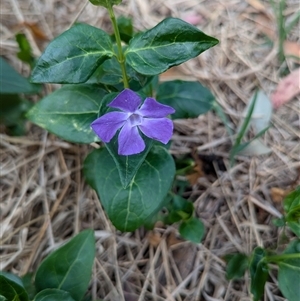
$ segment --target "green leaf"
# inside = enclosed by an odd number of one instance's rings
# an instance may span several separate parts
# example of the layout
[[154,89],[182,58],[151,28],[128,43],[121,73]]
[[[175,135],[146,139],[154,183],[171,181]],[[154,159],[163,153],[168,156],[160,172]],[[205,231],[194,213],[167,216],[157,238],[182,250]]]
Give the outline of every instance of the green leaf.
[[212,47],[218,43],[218,40],[205,34],[192,25],[177,18],[167,18],[151,29],[147,31],[137,35],[130,41],[129,46],[125,52],[125,56],[129,64],[138,72],[142,74],[153,75],[159,74],[174,66],[178,65],[188,60],[197,56],[204,51]]
[[298,186],[295,190],[285,197],[284,202],[284,210],[286,213],[285,219],[287,223],[287,224],[294,233],[299,237],[300,237],[300,186]]
[[14,275],[9,273],[4,272],[0,272],[0,295],[7,299],[7,300],[18,301],[29,301],[28,295],[23,286],[21,279]]
[[32,81],[39,83],[81,83],[86,82],[96,69],[100,65],[106,60],[114,55],[112,42],[108,34],[102,30],[86,24],[77,24],[72,27],[50,42],[45,51],[39,59],[32,73]]
[[226,275],[227,279],[231,280],[232,279],[238,279],[244,276],[246,270],[248,266],[248,258],[245,254],[239,253],[237,254],[232,254],[229,258],[227,262],[226,271]]
[[189,220],[194,212],[194,208],[193,203],[185,199],[178,195],[174,195],[167,208],[169,211],[169,213],[164,220],[165,225],[166,224],[171,224],[177,222],[181,220]]
[[29,273],[25,275],[22,278],[23,285],[28,294],[30,300],[32,300],[36,294],[36,289],[34,283],[34,273]]
[[29,42],[27,39],[26,35],[21,33],[17,33],[19,34],[16,34],[16,40],[18,44],[20,50],[17,54],[18,58],[22,61],[30,65],[30,67],[32,67],[34,62],[34,58],[33,56],[31,47]]
[[32,103],[19,97],[19,95],[15,94],[0,94],[0,99],[1,97],[0,104],[1,108],[0,113],[0,123],[3,123],[6,127],[9,134],[14,136],[18,136],[25,135],[26,131],[25,124],[26,119],[25,116],[26,112],[32,107]]
[[215,101],[215,98],[209,90],[197,82],[192,82],[177,80],[171,81],[162,83],[159,87],[157,93],[157,100],[162,103],[173,107],[177,111],[171,115],[171,119],[186,118],[195,118],[202,114],[203,114],[212,109]]
[[67,292],[62,290],[56,289],[45,289],[37,294],[34,299],[34,301],[74,301],[74,300],[70,294],[70,293]]
[[123,1],[121,0],[88,0],[93,4],[98,6],[102,6],[108,8],[114,6],[112,5],[117,5]]
[[175,172],[174,160],[164,147],[155,146],[150,151],[131,182],[125,190],[119,177],[118,169],[112,157],[106,148],[95,150],[89,154],[84,163],[84,174],[87,181],[92,188],[95,189],[106,212],[112,222],[116,228],[122,231],[133,231],[144,224],[145,220],[150,216],[161,209],[164,204],[164,199],[172,183]]
[[99,115],[103,115],[99,113],[105,112],[107,103],[105,100],[106,91],[98,87],[91,85],[67,85],[47,96],[39,102],[27,113],[27,117],[34,123],[63,139],[71,142],[82,143],[89,143],[99,141],[99,139],[89,126]]
[[36,93],[40,90],[40,86],[29,83],[27,79],[22,76],[13,68],[1,57],[0,58],[0,93],[3,94],[13,94],[24,93],[31,94]]
[[144,161],[153,144],[153,140],[148,138],[143,135],[143,137],[146,146],[144,151],[140,153],[135,155],[125,156],[118,154],[118,132],[110,142],[106,144],[107,149],[112,157],[115,163],[118,170],[122,186],[125,188],[129,185],[136,174],[138,170]]
[[[119,63],[115,57],[114,57],[104,62],[101,66],[100,65],[86,83],[87,84],[99,84],[99,83],[104,85],[111,86],[119,91],[124,90],[124,86],[122,72],[121,68]],[[126,68],[128,79],[129,84],[129,88],[135,91],[139,90],[144,87],[147,83],[151,81],[152,77],[146,76],[138,73],[132,68],[127,64]]]
[[250,290],[253,295],[254,301],[259,301],[264,292],[264,287],[266,282],[268,278],[268,266],[266,262],[265,263],[266,252],[263,248],[259,247],[257,247],[253,252],[249,268],[250,270],[251,282],[251,286]]
[[86,292],[90,281],[95,254],[95,240],[93,230],[85,230],[80,233],[70,240],[69,242],[52,253],[43,261],[38,269],[35,279],[36,288],[39,291],[49,288],[54,288],[63,290],[69,292],[72,297],[75,301],[80,301]]
[[291,242],[283,253],[284,254],[298,254],[299,256],[295,258],[286,259],[279,262],[278,267],[279,265],[279,270],[278,277],[279,287],[283,295],[290,301],[299,301],[300,291],[299,280],[300,278],[300,240],[298,239]]
[[[128,44],[131,39],[132,38],[134,33],[133,28],[132,20],[131,18],[127,18],[123,16],[121,16],[117,18],[117,25],[118,27],[121,40]],[[115,37],[113,34],[113,38],[115,41]]]
[[202,239],[205,232],[205,229],[203,223],[198,219],[194,217],[193,217],[188,220],[182,222],[179,227],[179,232],[181,236],[185,239],[195,243],[200,243]]

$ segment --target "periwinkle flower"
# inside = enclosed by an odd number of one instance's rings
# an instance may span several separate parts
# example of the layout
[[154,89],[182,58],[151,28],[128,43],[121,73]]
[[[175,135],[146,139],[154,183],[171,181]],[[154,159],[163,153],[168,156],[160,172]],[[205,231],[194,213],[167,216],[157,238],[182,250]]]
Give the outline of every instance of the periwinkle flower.
[[125,89],[107,106],[121,110],[107,113],[94,121],[91,125],[92,129],[100,138],[103,142],[108,143],[120,128],[118,139],[118,155],[131,155],[141,153],[145,148],[145,143],[141,136],[140,132],[152,139],[157,140],[165,144],[167,144],[171,138],[173,131],[173,122],[165,116],[176,112],[172,107],[158,103],[155,99],[149,97],[145,99],[144,103],[141,105],[142,102],[140,96],[130,89]]

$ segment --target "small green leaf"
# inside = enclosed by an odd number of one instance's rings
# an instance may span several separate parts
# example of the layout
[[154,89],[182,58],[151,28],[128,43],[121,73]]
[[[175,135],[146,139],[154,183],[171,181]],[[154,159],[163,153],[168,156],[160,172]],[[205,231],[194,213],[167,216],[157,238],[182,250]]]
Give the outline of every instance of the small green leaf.
[[283,253],[284,254],[298,254],[298,258],[293,258],[287,259],[280,261],[278,265],[279,267],[278,280],[280,289],[285,298],[286,298],[290,301],[299,301],[300,291],[299,281],[300,277],[300,240],[298,239],[291,242]]
[[91,3],[97,6],[102,6],[106,8],[109,8],[113,6],[113,5],[117,5],[121,3],[123,1],[121,0],[89,0]]
[[226,275],[227,279],[231,280],[232,279],[238,279],[244,276],[246,270],[248,266],[248,258],[245,254],[239,253],[237,254],[232,254],[227,262],[226,271]]
[[1,295],[8,300],[19,301],[29,301],[28,295],[26,291],[23,286],[22,280],[18,277],[12,274],[4,272],[0,272],[0,295]]
[[0,58],[0,93],[3,94],[16,94],[23,93],[32,94],[36,93],[40,90],[40,86],[29,83],[27,79],[22,76],[13,68],[1,57]]
[[266,282],[268,278],[268,266],[266,262],[264,261],[266,256],[266,252],[263,248],[259,247],[257,247],[253,252],[249,268],[250,269],[251,283],[251,292],[253,295],[254,301],[259,301],[264,292],[264,287]]
[[[127,18],[123,16],[121,16],[117,18],[117,24],[119,31],[121,40],[128,44],[131,39],[132,38],[134,33],[133,30],[132,18]],[[113,34],[113,38],[115,41],[115,38]]]
[[170,154],[163,147],[155,146],[151,150],[126,189],[124,189],[119,177],[119,173],[116,164],[106,148],[95,150],[89,154],[84,163],[84,173],[86,180],[91,187],[95,189],[104,208],[108,216],[116,228],[122,231],[133,231],[144,224],[145,220],[153,214],[161,209],[164,204],[164,199],[172,183],[175,173],[175,169],[174,162]]
[[169,213],[165,219],[164,218],[164,223],[167,224],[171,224],[177,222],[181,220],[189,220],[194,212],[194,208],[193,203],[185,199],[178,195],[175,195],[169,203],[170,204],[166,207],[169,211]]
[[177,18],[167,18],[151,29],[135,36],[130,42],[125,54],[128,63],[138,72],[142,74],[153,75],[159,74],[174,66],[178,65],[188,60],[197,56],[204,51],[212,47],[218,43],[218,40],[205,34],[192,25]]
[[192,82],[177,80],[171,81],[162,83],[159,87],[157,93],[157,100],[162,103],[173,107],[177,111],[171,115],[171,119],[186,118],[195,118],[202,114],[203,114],[212,109],[214,104],[215,98],[209,90],[197,82]]
[[56,289],[45,289],[37,294],[34,299],[33,301],[74,301],[74,300],[70,294],[70,293],[67,292],[62,290]]
[[80,233],[70,240],[69,242],[52,253],[43,261],[38,269],[35,280],[37,291],[41,291],[48,288],[54,288],[63,290],[69,292],[72,297],[75,301],[80,301],[86,292],[90,281],[95,254],[95,240],[93,230],[85,230]]
[[[87,84],[101,84],[109,86],[120,91],[124,90],[124,85],[123,80],[122,71],[119,63],[115,57],[114,57],[104,62],[101,66],[100,65],[86,83]],[[146,76],[138,73],[132,68],[127,64],[126,68],[129,85],[129,88],[135,91],[137,91],[144,87],[147,83],[151,81],[152,77]]]
[[110,36],[102,30],[86,24],[77,24],[72,27],[50,42],[45,51],[39,59],[32,73],[32,81],[39,83],[85,83],[95,70],[99,66],[106,60],[114,55],[113,47]]
[[203,223],[198,219],[194,217],[182,222],[179,227],[179,232],[181,236],[185,239],[195,243],[200,243],[202,239],[205,232],[205,229]]
[[32,67],[34,62],[34,58],[33,56],[31,47],[29,42],[27,39],[26,35],[21,33],[17,33],[19,34],[16,34],[16,40],[18,44],[20,50],[17,54],[18,58],[22,61],[30,65],[30,67]]
[[99,139],[90,127],[90,124],[101,115],[100,112],[107,110],[107,103],[105,100],[106,91],[93,85],[67,85],[47,96],[39,102],[27,113],[27,117],[34,123],[63,139],[71,142],[82,143],[89,143],[99,141]]
[[300,186],[298,186],[295,190],[285,197],[284,202],[284,210],[286,214],[285,219],[287,222],[287,224],[294,233],[299,237],[300,237]]

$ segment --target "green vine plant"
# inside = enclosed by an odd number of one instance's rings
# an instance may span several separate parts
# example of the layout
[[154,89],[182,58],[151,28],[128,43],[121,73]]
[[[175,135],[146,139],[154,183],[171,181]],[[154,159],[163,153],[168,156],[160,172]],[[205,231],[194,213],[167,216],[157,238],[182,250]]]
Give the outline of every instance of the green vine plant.
[[228,279],[233,280],[242,278],[248,269],[251,281],[250,290],[253,296],[253,301],[260,301],[264,293],[265,285],[268,280],[270,270],[275,268],[278,272],[278,286],[284,297],[289,301],[295,301],[299,300],[300,292],[299,280],[300,278],[300,185],[295,190],[288,195],[284,200],[284,214],[282,218],[274,221],[274,223],[278,226],[290,229],[297,237],[290,242],[282,253],[278,254],[273,250],[269,250],[261,247],[256,247],[249,256],[241,253],[231,254],[224,257],[227,262],[226,275]]

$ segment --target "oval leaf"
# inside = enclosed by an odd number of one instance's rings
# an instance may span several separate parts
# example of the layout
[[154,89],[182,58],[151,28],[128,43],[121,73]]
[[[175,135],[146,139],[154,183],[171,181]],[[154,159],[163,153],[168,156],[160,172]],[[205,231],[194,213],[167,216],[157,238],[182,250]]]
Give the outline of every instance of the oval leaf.
[[56,289],[45,289],[36,295],[34,301],[74,301],[74,300],[71,295],[67,292],[62,290]]
[[226,275],[227,279],[231,280],[232,279],[238,279],[244,276],[246,270],[248,266],[248,258],[245,254],[239,253],[235,254],[233,254],[228,256],[229,258],[227,261],[226,271]]
[[203,223],[198,219],[194,217],[182,222],[179,227],[179,232],[181,236],[185,239],[195,243],[200,243],[202,239],[205,232],[205,229]]
[[38,270],[35,278],[36,290],[41,291],[48,288],[52,288],[61,289],[70,293],[70,294],[75,301],[81,300],[86,292],[90,281],[95,254],[95,240],[93,230],[86,230],[73,237],[69,242],[52,253],[42,262]]
[[299,254],[298,258],[293,258],[284,260],[279,263],[279,270],[278,277],[279,287],[283,295],[290,301],[299,301],[300,291],[299,281],[300,277],[300,240],[296,240],[291,242],[287,248],[284,252],[284,254]]
[[0,72],[0,93],[3,94],[8,94],[31,93],[36,93],[40,90],[40,86],[38,85],[31,84],[27,79],[22,76],[12,67],[1,57],[0,58],[0,67],[1,65]]
[[153,144],[153,140],[148,138],[144,136],[143,138],[145,142],[145,150],[139,154],[127,156],[120,156],[118,153],[118,135],[114,135],[116,136],[110,142],[106,144],[107,149],[112,157],[117,167],[122,186],[125,188],[128,186],[136,174],[141,165],[144,161]]
[[195,118],[202,114],[203,114],[212,109],[214,104],[215,98],[211,92],[206,88],[197,82],[192,82],[178,80],[172,81],[162,83],[159,87],[157,93],[157,100],[162,103],[173,107],[177,111],[171,115],[171,119],[188,118]]
[[0,275],[0,297],[1,295],[8,300],[25,301],[29,301],[28,295],[24,288],[20,279],[14,275],[9,274],[7,273],[1,272]]
[[52,41],[50,43],[38,61],[32,73],[32,81],[39,83],[81,83],[86,82],[91,75],[96,69],[100,65],[107,59],[114,55],[112,42],[110,36],[102,30],[86,24],[77,24],[63,33]]
[[266,256],[266,251],[260,247],[256,247],[252,255],[252,257],[249,268],[250,269],[251,283],[251,292],[253,295],[253,300],[255,301],[259,301],[264,292],[264,287],[268,277],[268,268],[267,263],[265,263],[264,259]]
[[153,75],[159,74],[174,66],[178,65],[188,60],[197,56],[204,51],[212,47],[218,43],[218,40],[205,34],[192,25],[177,18],[167,18],[153,28],[134,37],[130,42],[125,54],[127,61],[136,71],[142,74]]
[[164,199],[172,183],[175,172],[174,161],[168,152],[162,147],[157,146],[152,148],[131,182],[128,187],[124,189],[119,177],[118,170],[112,157],[106,149],[94,150],[86,159],[84,163],[84,174],[87,181],[91,187],[95,189],[104,208],[110,219],[116,228],[122,231],[133,231],[144,224],[145,220],[152,214],[160,210],[164,203]]
[[95,133],[91,130],[90,125],[94,120],[98,118],[100,110],[106,110],[106,103],[103,99],[107,92],[102,89],[91,85],[71,85],[69,86],[65,86],[49,95],[43,99],[38,103],[27,113],[27,117],[34,123],[63,139],[71,142],[82,143],[91,143],[99,140]]

